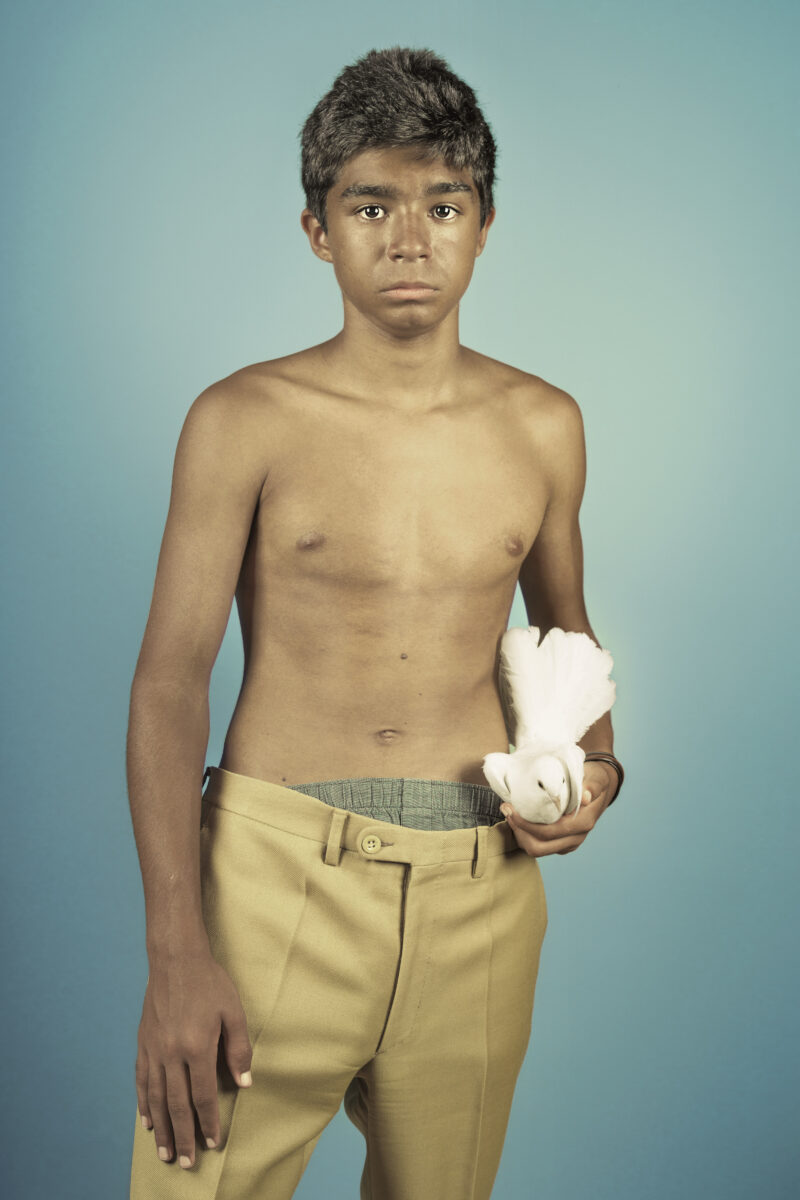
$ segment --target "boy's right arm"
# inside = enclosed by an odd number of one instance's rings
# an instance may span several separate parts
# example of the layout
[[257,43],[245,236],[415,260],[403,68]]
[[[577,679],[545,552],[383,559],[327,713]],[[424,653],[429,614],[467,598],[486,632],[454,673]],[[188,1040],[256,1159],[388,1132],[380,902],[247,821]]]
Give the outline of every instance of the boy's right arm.
[[204,1137],[220,1141],[216,1081],[217,1047],[223,1031],[228,1064],[237,1082],[250,1066],[251,1052],[244,1011],[232,980],[212,956],[202,916],[199,862],[199,838],[202,777],[209,732],[209,682],[228,621],[242,560],[267,469],[262,439],[253,436],[253,398],[241,396],[228,379],[204,391],[191,406],[183,425],[176,450],[169,510],[160,552],[151,607],[131,689],[127,750],[128,794],[145,895],[146,941],[150,970],[139,1031],[136,1080],[139,1111],[156,1133],[156,1147],[194,1161],[194,1104]]

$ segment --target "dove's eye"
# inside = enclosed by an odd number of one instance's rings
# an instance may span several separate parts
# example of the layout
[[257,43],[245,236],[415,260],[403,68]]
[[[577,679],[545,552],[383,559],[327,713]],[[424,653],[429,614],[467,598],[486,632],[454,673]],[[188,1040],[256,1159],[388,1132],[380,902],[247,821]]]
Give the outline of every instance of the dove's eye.
[[544,788],[544,786],[541,781],[542,780],[537,780],[538,785],[540,788]]

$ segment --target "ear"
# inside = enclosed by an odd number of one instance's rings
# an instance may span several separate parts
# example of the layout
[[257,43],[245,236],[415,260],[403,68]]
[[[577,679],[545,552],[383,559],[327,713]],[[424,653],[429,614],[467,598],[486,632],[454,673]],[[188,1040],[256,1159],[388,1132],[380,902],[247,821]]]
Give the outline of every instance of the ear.
[[332,256],[329,248],[327,235],[316,217],[307,208],[302,211],[300,221],[303,229],[308,237],[312,250],[317,257],[327,262],[332,262]]
[[476,252],[476,257],[480,255],[485,245],[489,229],[494,219],[496,210],[493,206],[488,213],[484,224],[480,231],[478,238]]

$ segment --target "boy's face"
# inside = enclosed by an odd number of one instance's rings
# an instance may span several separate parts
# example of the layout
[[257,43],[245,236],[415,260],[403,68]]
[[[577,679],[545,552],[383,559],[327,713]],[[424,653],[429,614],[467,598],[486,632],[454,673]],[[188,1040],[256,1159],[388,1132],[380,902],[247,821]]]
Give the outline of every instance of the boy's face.
[[[421,332],[438,324],[458,304],[469,283],[477,256],[481,253],[495,212],[491,211],[484,226],[480,228],[480,201],[470,170],[449,168],[442,160],[422,160],[415,148],[367,149],[348,160],[327,196],[327,234],[307,208],[300,219],[316,255],[333,264],[347,313],[348,303],[372,323],[401,336]],[[397,288],[410,282],[422,285],[419,289]]]

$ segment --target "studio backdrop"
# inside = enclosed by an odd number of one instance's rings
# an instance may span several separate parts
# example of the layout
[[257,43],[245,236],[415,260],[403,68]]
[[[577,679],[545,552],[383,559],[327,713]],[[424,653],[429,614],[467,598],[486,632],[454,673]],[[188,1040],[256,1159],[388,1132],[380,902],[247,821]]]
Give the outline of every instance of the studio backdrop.
[[[125,788],[125,743],[129,690],[149,607],[178,434],[191,402],[204,388],[243,366],[322,342],[341,328],[341,299],[331,268],[313,256],[300,226],[299,127],[341,68],[373,47],[404,45],[434,49],[474,88],[498,144],[496,218],[461,308],[461,341],[570,392],[583,412],[589,465],[581,515],[586,603],[596,635],[613,655],[615,751],[626,767],[625,788],[577,853],[540,860],[550,909],[531,1032],[495,1190],[498,1200],[781,1200],[797,1193],[797,808],[795,800],[797,440],[798,6],[786,2],[593,0],[408,3],[118,2],[15,0],[2,12],[3,236],[3,838],[4,1193],[16,1200],[107,1200],[128,1195],[137,1033],[147,973],[142,889]],[[364,1142],[341,1111],[326,1130],[297,1192],[300,1200],[356,1196]],[[235,609],[213,675],[209,763],[217,763],[243,671]],[[528,623],[518,592],[510,624]]]

